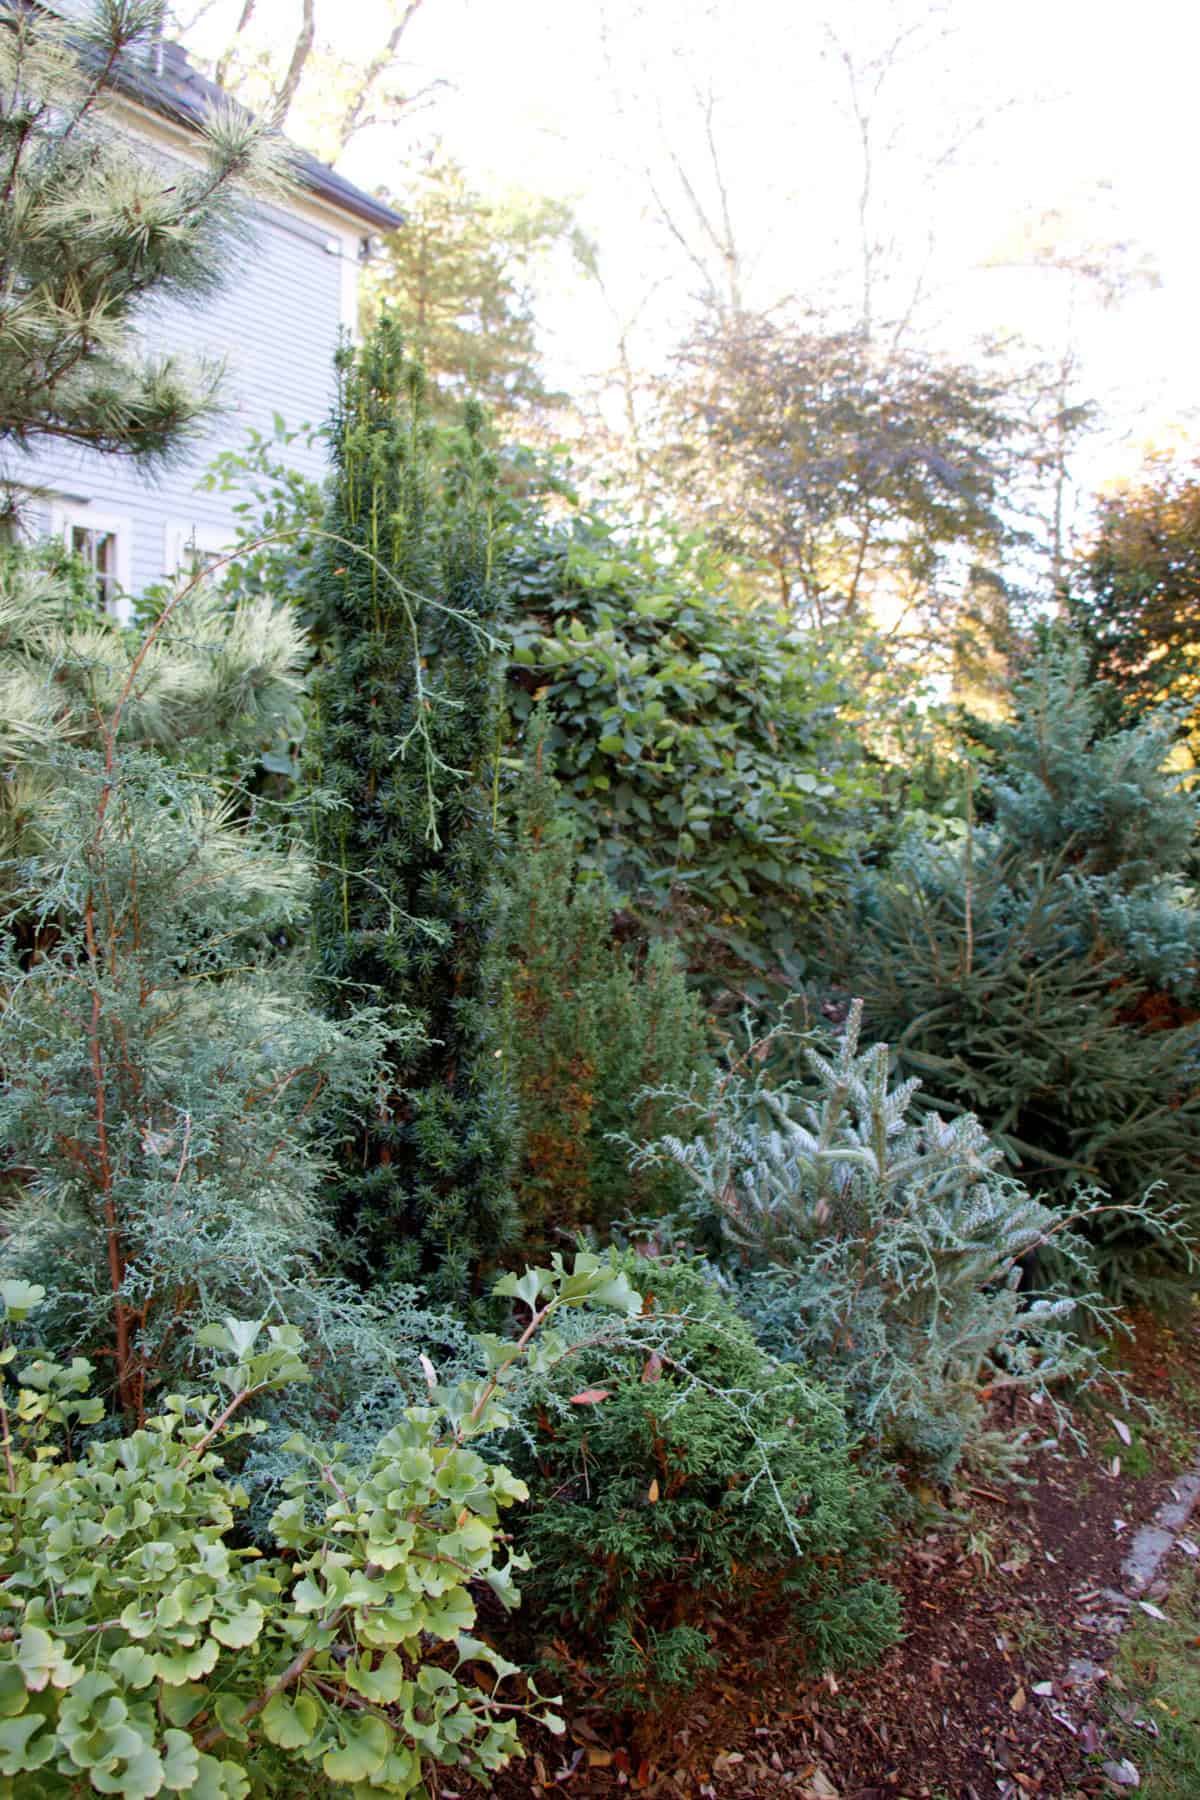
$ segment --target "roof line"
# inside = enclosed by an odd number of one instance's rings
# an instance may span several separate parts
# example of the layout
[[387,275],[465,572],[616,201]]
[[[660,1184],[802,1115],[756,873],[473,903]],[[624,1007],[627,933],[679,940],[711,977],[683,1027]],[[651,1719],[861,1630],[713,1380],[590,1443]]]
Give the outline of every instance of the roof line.
[[[153,111],[196,132],[202,132],[212,109],[220,104],[248,111],[194,66],[182,44],[162,42],[156,68],[123,60],[115,67],[110,78],[113,87]],[[299,183],[334,208],[355,217],[379,232],[395,231],[405,222],[402,214],[339,175],[334,169],[295,145],[289,144],[291,165]]]

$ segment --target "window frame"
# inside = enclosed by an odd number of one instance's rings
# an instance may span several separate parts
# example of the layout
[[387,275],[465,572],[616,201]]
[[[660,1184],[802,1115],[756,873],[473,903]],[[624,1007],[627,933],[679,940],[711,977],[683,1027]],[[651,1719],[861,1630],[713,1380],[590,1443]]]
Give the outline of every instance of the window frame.
[[129,515],[111,513],[93,506],[91,502],[54,496],[50,505],[50,535],[60,541],[69,553],[73,550],[72,533],[79,529],[111,536],[114,546],[112,577],[115,591],[111,599],[104,603],[104,612],[122,626],[130,623],[133,613],[131,586],[133,522]]
[[164,550],[163,567],[164,579],[175,582],[182,574],[190,578],[196,571],[186,569],[184,554],[189,547],[194,547],[200,560],[210,556],[228,556],[234,548],[236,534],[225,527],[173,519],[167,522],[164,529]]

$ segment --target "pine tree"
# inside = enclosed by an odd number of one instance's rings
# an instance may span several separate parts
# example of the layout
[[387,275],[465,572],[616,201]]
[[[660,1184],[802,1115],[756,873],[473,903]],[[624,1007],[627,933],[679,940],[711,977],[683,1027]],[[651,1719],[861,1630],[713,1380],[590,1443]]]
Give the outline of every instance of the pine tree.
[[202,139],[199,162],[165,161],[113,127],[108,118],[112,86],[124,64],[142,53],[161,16],[160,0],[97,0],[83,18],[64,25],[40,5],[6,5],[0,27],[0,428],[0,448],[58,440],[152,463],[170,455],[214,406],[217,372],[212,368],[191,376],[172,360],[144,355],[135,335],[139,312],[156,297],[199,301],[220,283],[228,267],[231,241],[245,224],[245,190],[272,181],[278,166],[266,129],[234,110],[213,116]]
[[429,373],[432,406],[444,415],[467,390],[500,417],[562,402],[565,396],[548,392],[543,379],[532,283],[538,265],[566,249],[580,268],[589,268],[592,252],[564,202],[520,195],[503,202],[491,201],[472,189],[461,165],[432,150],[422,157],[403,185],[404,227],[387,239],[382,257],[369,269],[367,307],[386,307],[403,327],[410,352]]
[[310,1122],[316,1102],[358,1105],[371,1090],[380,1032],[367,1018],[352,1034],[313,1008],[300,971],[275,945],[303,914],[308,872],[286,843],[244,820],[210,777],[212,742],[252,741],[297,705],[303,639],[288,610],[261,599],[233,611],[202,589],[177,599],[141,646],[107,622],[74,612],[70,594],[27,553],[8,551],[0,557],[0,998],[5,1049],[0,1075],[0,1178],[8,1191],[2,1273],[36,1280],[49,1291],[42,1329],[59,1350],[103,1355],[119,1408],[141,1419],[157,1385],[187,1357],[192,1326],[246,1307],[308,1323],[321,1303],[318,1255],[331,1236]]
[[359,352],[343,352],[333,441],[335,476],[315,591],[334,650],[316,685],[312,778],[334,799],[334,811],[318,813],[314,834],[320,875],[314,905],[318,992],[332,1016],[348,1019],[360,1005],[382,1006],[394,1036],[389,1075],[369,1121],[343,1149],[339,1204],[360,1265],[369,1273],[427,1277],[437,1293],[461,1295],[513,1233],[511,1115],[494,1033],[495,987],[491,949],[496,848],[491,781],[498,744],[497,685],[502,668],[493,636],[501,601],[491,570],[486,462],[475,417],[439,465],[421,371],[404,361],[398,327],[385,317]]

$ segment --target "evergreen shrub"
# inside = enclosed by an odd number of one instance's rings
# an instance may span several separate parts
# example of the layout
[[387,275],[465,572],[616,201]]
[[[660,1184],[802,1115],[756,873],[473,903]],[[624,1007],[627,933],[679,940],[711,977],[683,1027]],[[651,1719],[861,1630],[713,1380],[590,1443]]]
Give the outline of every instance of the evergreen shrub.
[[500,593],[492,574],[488,472],[475,419],[442,462],[435,460],[421,372],[405,362],[396,328],[385,317],[361,348],[340,354],[338,407],[332,433],[334,476],[312,590],[330,645],[314,689],[310,777],[331,803],[316,812],[313,839],[318,874],[313,903],[317,995],[331,1018],[352,1027],[360,1009],[378,1010],[393,1037],[375,1103],[337,1146],[341,1169],[336,1202],[359,1268],[373,1279],[422,1279],[447,1298],[461,1298],[477,1286],[480,1269],[512,1242],[515,1222],[510,1186],[513,1117],[495,1034],[496,986],[492,947],[497,850],[493,798],[498,719]]
[[[857,919],[844,922],[842,974],[864,997],[869,1030],[893,1044],[901,1073],[923,1078],[931,1105],[974,1112],[1040,1198],[1070,1210],[1079,1186],[1103,1188],[1119,1206],[1096,1222],[1104,1280],[1118,1296],[1160,1298],[1190,1281],[1190,1240],[1200,1235],[1200,921],[1189,882],[1199,800],[1188,780],[1167,766],[1171,727],[1162,719],[1115,731],[1105,727],[1101,694],[1087,684],[1083,654],[1070,641],[1047,648],[1015,687],[1013,720],[987,729],[993,760],[980,797],[993,822],[969,830],[957,844],[908,842],[891,867],[864,879]],[[1120,1210],[1154,1188],[1161,1202],[1158,1231],[1146,1212]]]
[[579,867],[576,824],[562,812],[542,720],[535,718],[513,807],[512,839],[497,939],[503,980],[502,1034],[505,1062],[518,1104],[520,1152],[514,1182],[524,1248],[586,1230],[603,1233],[628,1212],[670,1206],[673,1177],[669,1170],[649,1187],[633,1173],[617,1133],[647,1140],[666,1126],[662,1107],[646,1097],[649,1088],[702,1079],[707,1063],[703,1014],[669,941],[621,943],[617,937],[617,900],[603,877]]
[[707,1101],[675,1097],[690,1137],[667,1137],[637,1154],[642,1166],[676,1165],[694,1185],[688,1222],[706,1231],[718,1219],[739,1306],[768,1350],[818,1374],[844,1392],[852,1422],[877,1452],[922,1474],[948,1480],[963,1457],[1011,1450],[987,1425],[987,1397],[997,1386],[1031,1392],[1061,1424],[1057,1385],[1096,1370],[1096,1355],[1071,1333],[1086,1314],[1103,1325],[1106,1316],[1095,1300],[1051,1288],[1031,1296],[1018,1290],[1022,1259],[1052,1241],[1085,1291],[1095,1283],[1093,1254],[1072,1221],[1040,1204],[1002,1168],[1002,1154],[969,1113],[944,1121],[934,1110],[914,1114],[915,1079],[892,1085],[887,1046],[858,1047],[862,1005],[855,1001],[838,1045],[827,1055],[808,1045],[809,1076],[771,1086],[770,1058],[745,1057]]
[[821,1384],[767,1356],[702,1265],[628,1256],[624,1265],[646,1290],[642,1343],[632,1333],[626,1345],[579,1343],[546,1379],[531,1382],[523,1410],[531,1439],[513,1458],[531,1488],[532,1501],[518,1538],[532,1565],[527,1590],[547,1655],[560,1632],[614,1705],[640,1709],[659,1705],[719,1662],[722,1618],[754,1612],[758,1630],[769,1611],[773,1629],[815,1669],[869,1660],[895,1639],[898,1625],[898,1597],[867,1573],[883,1529],[882,1490],[855,1465],[843,1409]]

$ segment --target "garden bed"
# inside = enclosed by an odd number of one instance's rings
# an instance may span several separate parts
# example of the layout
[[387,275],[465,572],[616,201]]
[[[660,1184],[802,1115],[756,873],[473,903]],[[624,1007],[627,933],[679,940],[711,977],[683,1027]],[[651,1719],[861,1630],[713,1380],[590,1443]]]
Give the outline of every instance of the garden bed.
[[[589,1800],[627,1790],[647,1794],[728,1796],[810,1795],[856,1800],[991,1800],[993,1796],[1085,1797],[1120,1792],[1102,1766],[1130,1753],[1108,1736],[1110,1661],[1127,1608],[1116,1599],[1134,1530],[1152,1517],[1200,1438],[1200,1319],[1171,1327],[1140,1317],[1135,1338],[1121,1347],[1135,1392],[1159,1410],[1151,1422],[1121,1405],[1115,1392],[1095,1394],[1079,1420],[1087,1444],[1038,1453],[1021,1485],[971,1479],[952,1498],[966,1524],[945,1520],[907,1540],[890,1573],[903,1595],[906,1637],[879,1665],[856,1675],[808,1681],[772,1651],[769,1618],[726,1623],[722,1675],[656,1721],[619,1730],[598,1711],[572,1710],[565,1738],[531,1740],[531,1757],[498,1780],[493,1791],[501,1800],[560,1791]],[[479,1793],[447,1776],[442,1795]]]

